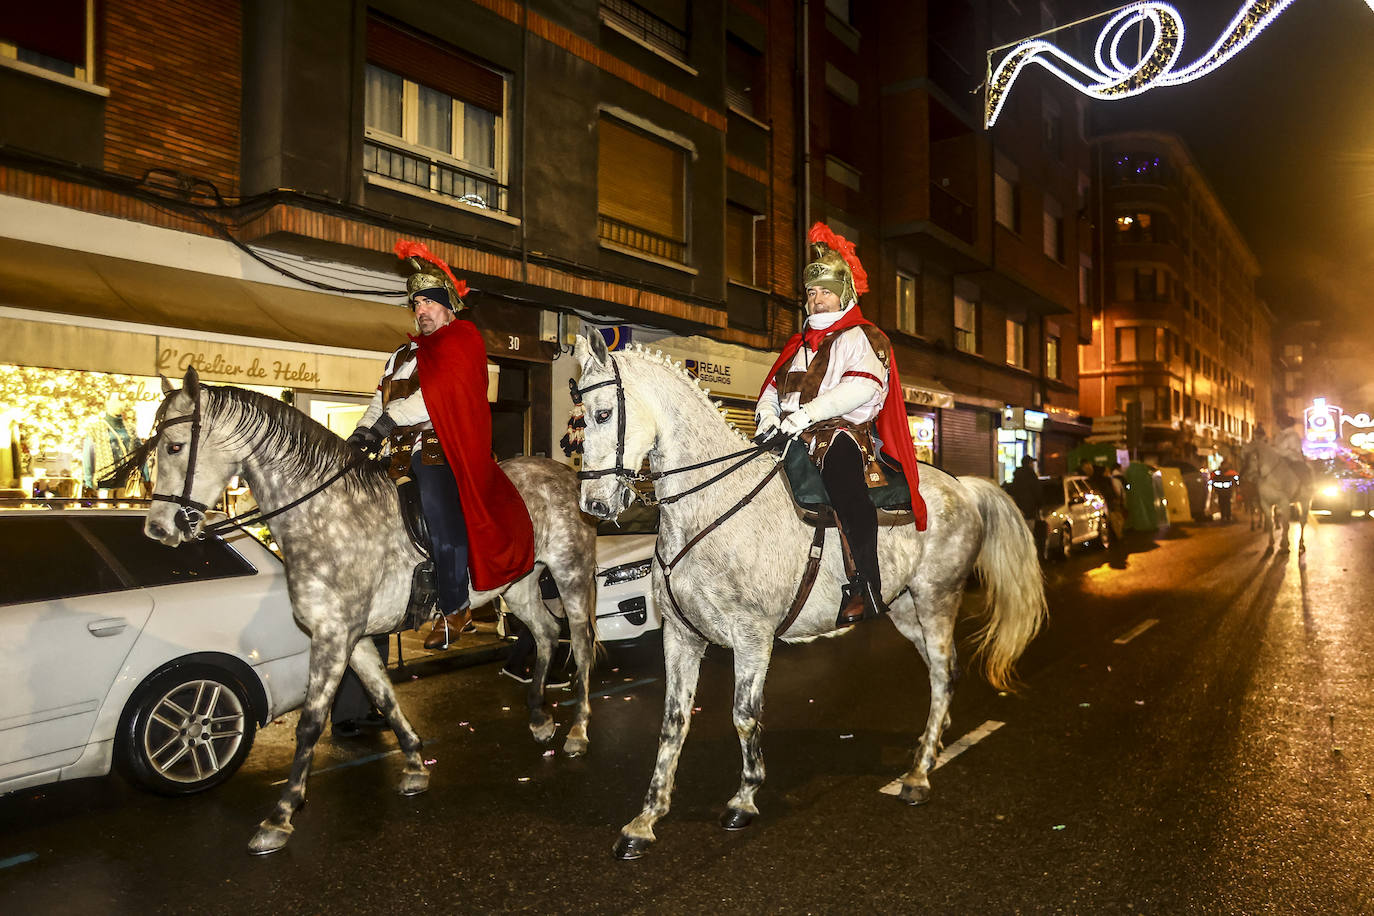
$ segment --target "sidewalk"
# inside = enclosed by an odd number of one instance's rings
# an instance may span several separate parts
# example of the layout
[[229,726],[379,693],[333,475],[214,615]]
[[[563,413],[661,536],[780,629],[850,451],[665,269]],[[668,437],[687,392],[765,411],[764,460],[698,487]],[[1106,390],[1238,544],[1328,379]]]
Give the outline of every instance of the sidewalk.
[[[475,620],[476,632],[465,633],[455,640],[448,649],[425,649],[423,644],[430,631],[430,624],[426,623],[420,630],[408,630],[392,635],[388,668],[393,681],[409,675],[424,675],[465,668],[505,659],[509,653],[514,641],[498,635],[496,621]],[[397,638],[400,648],[397,652]]]

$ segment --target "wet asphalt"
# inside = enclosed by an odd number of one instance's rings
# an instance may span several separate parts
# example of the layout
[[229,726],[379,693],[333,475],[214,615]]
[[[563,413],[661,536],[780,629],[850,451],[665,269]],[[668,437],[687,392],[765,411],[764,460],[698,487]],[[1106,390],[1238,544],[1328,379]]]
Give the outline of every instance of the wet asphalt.
[[1156,540],[1136,536],[1110,553],[1092,547],[1046,569],[1052,623],[1022,660],[1023,692],[1001,696],[972,674],[959,684],[945,743],[980,737],[933,774],[930,804],[912,809],[878,790],[905,769],[925,716],[929,688],[916,650],[884,622],[863,625],[844,638],[777,650],[767,689],[764,746],[768,774],[753,827],[729,834],[715,822],[738,780],[740,752],[729,717],[731,657],[713,649],[706,660],[672,806],[646,859],[619,863],[610,853],[620,827],[638,812],[652,767],[664,686],[657,646],[609,650],[596,673],[590,754],[572,760],[535,744],[526,730],[522,689],[489,664],[402,680],[398,694],[434,761],[430,792],[410,799],[395,793],[401,762],[388,733],[321,742],[306,804],[287,849],[263,859],[246,854],[247,841],[281,789],[293,746],[289,721],[265,728],[241,772],[218,790],[178,801],[145,795],[114,776],[22,792],[0,799],[0,913],[848,913],[1374,913],[1374,676],[1368,583],[1374,580],[1374,522],[1357,519],[1309,528],[1307,554],[1270,554],[1244,524],[1183,526]]

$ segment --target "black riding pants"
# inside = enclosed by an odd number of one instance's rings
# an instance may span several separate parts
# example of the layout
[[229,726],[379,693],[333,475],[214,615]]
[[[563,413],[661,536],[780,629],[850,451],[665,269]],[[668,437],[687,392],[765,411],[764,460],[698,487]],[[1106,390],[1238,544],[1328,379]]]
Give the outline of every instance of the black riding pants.
[[865,462],[861,451],[851,436],[841,433],[836,435],[824,456],[821,476],[840,525],[848,541],[857,572],[881,595],[881,581],[877,558],[877,511],[870,500],[865,479]]
[[469,606],[469,573],[468,566],[469,546],[464,516],[456,481],[448,464],[426,465],[421,462],[420,450],[416,449],[411,462],[411,473],[419,488],[423,513],[429,531],[439,594],[438,609],[446,615]]

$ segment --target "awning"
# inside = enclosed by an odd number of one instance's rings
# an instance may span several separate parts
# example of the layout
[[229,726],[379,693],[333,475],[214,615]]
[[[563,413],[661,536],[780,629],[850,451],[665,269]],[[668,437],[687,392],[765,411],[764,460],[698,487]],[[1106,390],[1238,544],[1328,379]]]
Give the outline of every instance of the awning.
[[911,379],[903,378],[902,383],[902,396],[909,405],[934,408],[954,408],[955,394],[932,380],[916,377]]
[[9,239],[0,239],[0,305],[177,330],[192,338],[203,332],[314,346],[388,352],[404,341],[404,335],[413,329],[411,315],[398,298],[394,305],[329,293],[307,291]]

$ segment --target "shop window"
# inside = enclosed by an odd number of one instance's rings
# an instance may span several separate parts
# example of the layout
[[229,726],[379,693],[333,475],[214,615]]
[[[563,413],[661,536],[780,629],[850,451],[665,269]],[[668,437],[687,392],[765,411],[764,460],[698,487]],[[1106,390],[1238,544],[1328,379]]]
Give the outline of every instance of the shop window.
[[58,75],[85,82],[93,82],[91,27],[93,23],[91,0],[45,0],[41,3],[7,3],[0,19],[0,59],[6,59]]
[[373,17],[368,20],[365,113],[364,172],[415,190],[461,201],[477,208],[506,212],[507,77],[427,38],[406,31]]
[[997,223],[1014,232],[1019,232],[1021,223],[1019,168],[999,154],[997,158],[997,166],[994,178],[995,213]]
[[726,59],[726,101],[730,108],[755,118],[761,118],[765,116],[764,80],[764,56],[758,50],[731,33],[727,33]]
[[916,276],[897,270],[895,280],[896,326],[898,330],[913,334],[919,333],[919,325],[917,301],[917,281]]
[[687,258],[685,185],[686,179],[686,157],[683,150],[607,117],[601,117],[598,128],[598,213],[599,235],[601,241],[684,264]]
[[1006,319],[1006,364],[1022,369],[1026,368],[1025,339],[1025,326],[1024,322],[1011,319]]
[[978,332],[979,316],[979,303],[963,294],[956,292],[954,299],[954,333],[956,350],[976,355],[979,351],[979,336]]
[[728,281],[749,286],[757,286],[756,258],[758,227],[763,217],[744,207],[732,202],[726,202],[726,272]]

